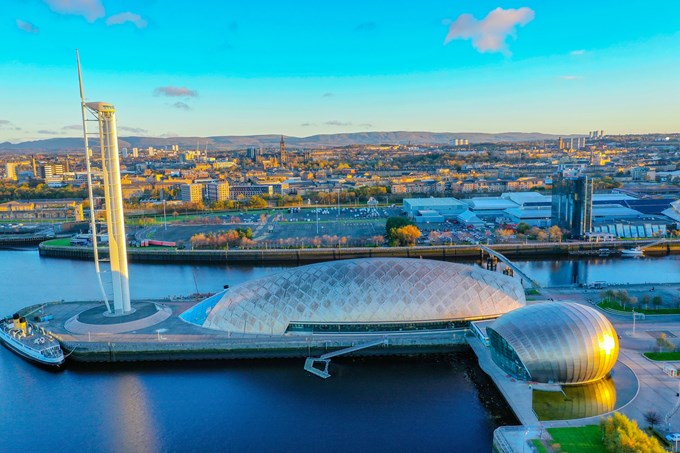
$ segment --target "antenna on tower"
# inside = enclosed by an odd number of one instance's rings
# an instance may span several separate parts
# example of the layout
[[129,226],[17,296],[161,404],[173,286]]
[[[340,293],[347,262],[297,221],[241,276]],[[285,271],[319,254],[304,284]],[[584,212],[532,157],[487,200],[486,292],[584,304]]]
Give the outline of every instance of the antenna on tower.
[[90,150],[88,142],[87,121],[86,105],[83,88],[81,67],[80,62],[78,49],[76,49],[76,54],[81,106],[86,167],[89,205],[91,237],[96,273],[100,289],[108,312],[112,312],[102,281],[99,262],[95,212],[94,205],[94,200],[92,184],[92,178],[90,160]]

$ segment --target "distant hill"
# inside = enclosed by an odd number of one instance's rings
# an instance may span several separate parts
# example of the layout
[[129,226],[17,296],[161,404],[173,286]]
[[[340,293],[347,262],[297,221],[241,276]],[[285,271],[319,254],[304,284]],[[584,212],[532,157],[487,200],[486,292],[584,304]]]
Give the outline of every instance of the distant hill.
[[[537,133],[508,132],[504,133],[446,133],[395,131],[393,132],[362,132],[312,135],[307,137],[284,136],[287,145],[293,148],[309,148],[332,147],[351,145],[402,144],[448,144],[455,139],[468,139],[471,144],[480,143],[522,142],[558,139],[557,135]],[[278,146],[280,135],[269,134],[265,135],[196,137],[175,137],[169,138],[134,136],[119,138],[119,147],[134,147],[145,148],[151,146],[157,147],[168,146],[176,144],[184,148],[197,146],[223,150],[255,146],[270,147]],[[77,151],[82,150],[82,138],[54,138],[13,144],[8,142],[0,143],[0,151],[9,152],[44,152]],[[90,145],[97,145],[96,139]],[[564,134],[565,138],[571,137]]]

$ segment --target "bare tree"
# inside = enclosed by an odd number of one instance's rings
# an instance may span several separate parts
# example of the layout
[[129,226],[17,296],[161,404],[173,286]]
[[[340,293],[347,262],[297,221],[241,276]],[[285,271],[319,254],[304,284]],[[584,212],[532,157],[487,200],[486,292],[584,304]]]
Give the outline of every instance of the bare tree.
[[649,410],[644,413],[644,418],[645,420],[650,426],[653,429],[656,424],[660,423],[661,419],[660,415],[655,411],[653,410]]

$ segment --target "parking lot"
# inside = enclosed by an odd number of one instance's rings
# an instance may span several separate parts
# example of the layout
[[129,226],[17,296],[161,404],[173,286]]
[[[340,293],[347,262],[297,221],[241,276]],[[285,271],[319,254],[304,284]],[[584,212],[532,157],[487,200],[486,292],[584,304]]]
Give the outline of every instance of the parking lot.
[[[381,237],[385,236],[385,226],[387,218],[403,215],[401,207],[366,207],[307,206],[292,208],[213,214],[170,222],[167,227],[158,224],[145,228],[137,233],[137,239],[153,239],[188,244],[191,237],[199,233],[214,233],[239,228],[250,228],[253,232],[253,240],[261,247],[328,246],[359,246],[382,245]],[[477,244],[493,243],[496,239],[493,230],[488,228],[474,228],[452,221],[448,221],[441,223],[426,223],[416,224],[423,234],[417,243],[421,245],[428,244],[439,245],[468,243]]]

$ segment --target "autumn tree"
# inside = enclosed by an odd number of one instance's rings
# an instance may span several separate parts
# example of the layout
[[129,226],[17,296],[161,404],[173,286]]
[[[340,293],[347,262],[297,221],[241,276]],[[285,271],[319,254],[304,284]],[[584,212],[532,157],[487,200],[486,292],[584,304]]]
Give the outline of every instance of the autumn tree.
[[393,229],[393,236],[400,246],[410,246],[415,245],[417,239],[421,237],[421,232],[416,226],[412,225],[407,225],[399,228]]
[[651,437],[639,428],[636,422],[617,412],[615,412],[611,417],[601,420],[600,425],[603,436],[603,441],[606,451],[614,453],[664,453],[665,451],[656,439]]
[[559,226],[556,225],[549,228],[548,232],[548,236],[551,242],[561,242],[563,237],[563,234]]

